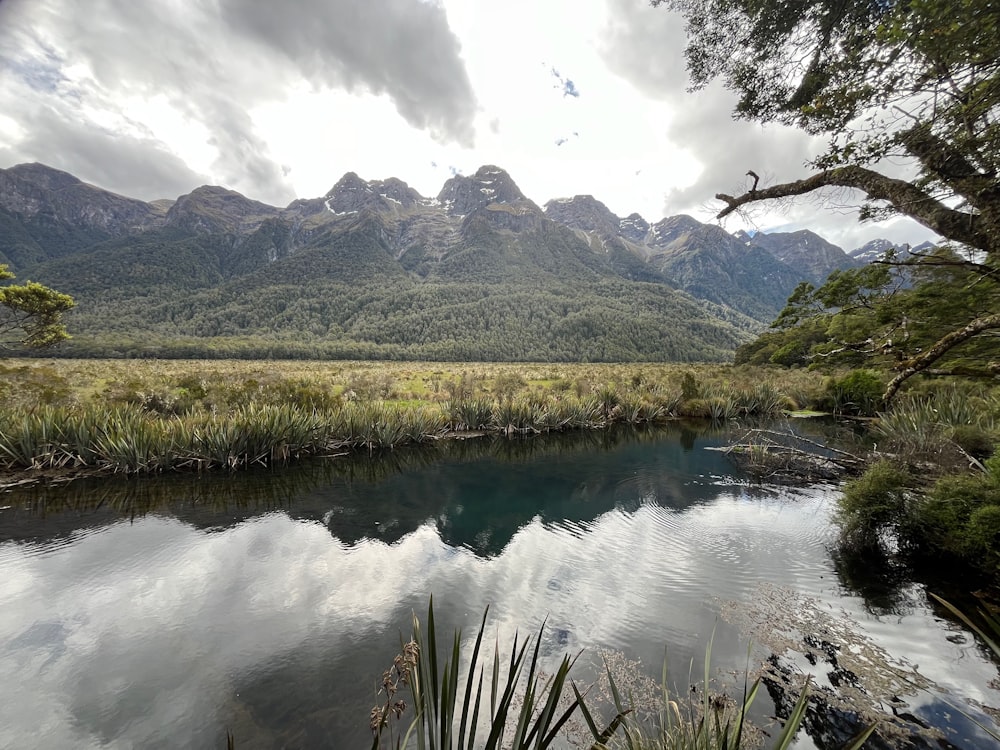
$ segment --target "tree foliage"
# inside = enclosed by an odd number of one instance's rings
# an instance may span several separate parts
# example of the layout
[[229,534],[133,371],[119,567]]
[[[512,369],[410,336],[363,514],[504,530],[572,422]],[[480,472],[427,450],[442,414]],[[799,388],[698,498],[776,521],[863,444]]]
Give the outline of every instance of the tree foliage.
[[[71,297],[34,282],[29,281],[24,284],[8,284],[0,287],[0,348],[19,346],[31,348],[42,348],[51,346],[69,337],[62,320],[62,315],[75,305]],[[15,278],[6,265],[0,264],[0,281],[9,281]]]
[[403,282],[391,285],[360,281],[352,285],[324,279],[306,279],[296,285],[242,281],[194,290],[166,285],[147,287],[116,285],[110,292],[72,288],[81,306],[74,318],[74,339],[62,347],[65,355],[83,357],[123,356],[358,359],[420,359],[444,361],[551,361],[555,362],[688,361],[728,361],[734,349],[750,337],[737,314],[732,322],[707,318],[700,307],[663,285],[612,281],[586,285],[578,282],[557,285]]
[[[801,195],[825,188],[848,188],[861,194],[862,218],[905,215],[940,234],[951,248],[942,258],[906,261],[914,267],[906,293],[889,289],[890,279],[865,278],[866,272],[842,275],[819,290],[797,290],[781,323],[803,322],[811,311],[860,342],[874,341],[889,330],[898,332],[888,350],[898,374],[887,386],[889,398],[906,378],[930,368],[939,358],[1000,327],[993,285],[1000,266],[1000,6],[987,0],[652,0],[684,15],[690,40],[685,54],[695,90],[720,77],[739,96],[736,117],[788,125],[828,138],[828,148],[810,163],[811,174],[793,182],[758,188],[758,180],[740,196],[716,195],[724,204],[720,218],[758,202]],[[919,347],[893,349],[904,326],[913,325],[908,313],[934,295],[934,286],[923,282],[946,267],[950,291],[962,290],[968,304],[921,310],[927,334],[936,324],[938,336]],[[828,329],[831,348],[848,339]],[[988,281],[990,294],[973,288]]]
[[882,400],[891,399],[906,380],[916,373],[981,377],[994,377],[1000,370],[1000,354],[996,347],[996,310],[1000,309],[1000,277],[991,272],[987,273],[947,249],[941,248],[897,262],[890,254],[884,260],[862,268],[836,272],[819,289],[805,283],[795,291],[769,332],[737,350],[736,362],[758,364],[770,363],[790,366],[823,363],[853,366],[875,366],[896,372],[887,382]]

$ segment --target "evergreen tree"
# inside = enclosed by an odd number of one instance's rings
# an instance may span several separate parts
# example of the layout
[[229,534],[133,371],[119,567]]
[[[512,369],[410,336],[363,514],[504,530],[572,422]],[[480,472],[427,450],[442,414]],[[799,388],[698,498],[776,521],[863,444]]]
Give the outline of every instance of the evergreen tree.
[[[0,349],[16,346],[39,348],[51,346],[69,337],[62,320],[62,314],[75,306],[72,298],[35,282],[29,281],[22,285],[8,284],[0,287]],[[0,281],[10,281],[15,278],[6,265],[0,263]]]
[[[878,343],[880,352],[893,358],[896,372],[884,395],[889,399],[907,378],[925,370],[956,349],[1000,327],[995,293],[976,294],[968,303],[921,310],[894,302],[933,294],[933,287],[924,286],[932,271],[947,271],[954,289],[996,279],[1000,269],[1000,5],[987,0],[651,0],[683,14],[690,39],[685,53],[694,88],[701,88],[717,77],[740,96],[735,115],[743,119],[782,123],[828,138],[829,148],[810,163],[810,173],[793,182],[763,186],[754,172],[743,195],[718,194],[721,218],[757,202],[792,197],[831,187],[856,189],[863,197],[862,218],[906,215],[943,236],[952,251],[887,263],[911,266],[909,280],[922,292],[897,294],[856,275],[845,274],[822,291],[802,288],[792,300],[792,312],[830,315],[846,305],[850,313],[837,316],[838,330],[829,330],[831,350],[840,346],[859,351],[861,342]],[[937,337],[922,347],[895,349],[915,320],[909,314],[917,312],[928,333],[937,328]],[[911,180],[891,176],[880,169],[889,160],[910,167]],[[877,340],[888,329],[902,334]],[[872,314],[862,315],[866,299]]]

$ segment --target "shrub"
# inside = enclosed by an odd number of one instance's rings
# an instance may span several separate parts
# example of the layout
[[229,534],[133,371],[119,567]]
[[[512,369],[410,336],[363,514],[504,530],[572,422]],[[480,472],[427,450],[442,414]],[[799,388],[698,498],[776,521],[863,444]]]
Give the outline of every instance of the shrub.
[[184,394],[194,399],[199,400],[204,399],[207,395],[207,384],[204,378],[197,374],[186,374],[177,381],[176,385]]
[[395,379],[387,372],[372,373],[368,372],[355,372],[350,374],[345,385],[345,393],[353,392],[357,398],[365,400],[383,400],[392,398],[396,395],[395,384]]
[[560,378],[553,381],[550,387],[553,392],[560,393],[566,393],[573,387],[573,383],[565,378]]
[[967,557],[978,561],[979,567],[984,567],[996,572],[1000,564],[1000,505],[990,504],[978,508],[972,512],[966,525],[964,540],[965,553]]
[[803,342],[792,341],[774,351],[767,360],[771,363],[782,366],[789,367],[796,365],[803,365],[807,362],[806,358],[807,350]]
[[869,467],[862,476],[847,483],[844,488],[844,492],[838,503],[837,519],[841,525],[842,540],[849,546],[862,547],[878,546],[883,540],[884,533],[897,528],[906,521],[905,515],[907,508],[912,480],[906,472],[887,461],[879,461]]
[[884,385],[880,376],[875,371],[866,369],[853,370],[843,377],[834,379],[827,384],[826,391],[827,407],[835,413],[868,416],[874,415],[881,402]]
[[940,478],[933,486],[925,499],[915,505],[911,526],[908,530],[912,540],[935,550],[964,558],[973,566],[996,573],[1000,564],[1000,464],[995,457],[985,462],[988,470],[985,474],[971,475],[953,475]]
[[708,419],[712,418],[713,405],[711,399],[695,398],[697,399],[683,400],[677,405],[676,412],[678,416],[700,419]]
[[526,382],[520,374],[508,372],[504,372],[497,375],[493,384],[493,391],[497,398],[503,401],[510,401],[520,391],[526,387]]
[[701,389],[693,372],[687,371],[683,373],[680,384],[681,388],[681,396],[684,401],[688,401],[696,399],[701,396]]
[[479,389],[479,384],[477,378],[468,372],[464,371],[453,381],[448,381],[448,392],[451,399],[457,401],[473,399]]

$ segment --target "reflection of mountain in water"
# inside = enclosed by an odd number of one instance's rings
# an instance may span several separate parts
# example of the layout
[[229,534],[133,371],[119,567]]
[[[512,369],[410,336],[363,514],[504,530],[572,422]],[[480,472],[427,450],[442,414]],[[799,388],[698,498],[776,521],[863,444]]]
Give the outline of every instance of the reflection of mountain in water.
[[723,444],[729,434],[711,426],[686,424],[651,430],[594,431],[524,439],[487,438],[444,441],[434,446],[327,460],[314,460],[284,469],[237,473],[78,480],[61,487],[34,487],[8,493],[0,517],[0,540],[40,541],[150,513],[166,514],[207,531],[232,526],[258,514],[280,510],[292,518],[323,522],[337,538],[351,545],[369,538],[393,543],[431,519],[445,542],[453,546],[464,546],[485,557],[499,553],[521,526],[539,516],[543,522],[588,522],[615,507],[630,511],[648,502],[679,510],[717,497],[721,477],[732,477],[735,470],[723,453],[702,449]]

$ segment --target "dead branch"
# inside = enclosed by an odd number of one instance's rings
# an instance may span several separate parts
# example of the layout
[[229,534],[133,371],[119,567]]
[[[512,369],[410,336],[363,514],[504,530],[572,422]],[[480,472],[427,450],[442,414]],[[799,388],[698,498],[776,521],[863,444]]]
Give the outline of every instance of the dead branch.
[[865,459],[843,450],[837,449],[832,447],[804,437],[791,432],[781,432],[759,428],[755,428],[748,431],[743,439],[746,439],[755,434],[765,435],[789,439],[815,446],[819,448],[845,457],[854,461],[863,463]]

